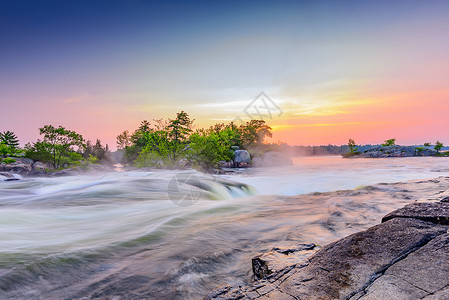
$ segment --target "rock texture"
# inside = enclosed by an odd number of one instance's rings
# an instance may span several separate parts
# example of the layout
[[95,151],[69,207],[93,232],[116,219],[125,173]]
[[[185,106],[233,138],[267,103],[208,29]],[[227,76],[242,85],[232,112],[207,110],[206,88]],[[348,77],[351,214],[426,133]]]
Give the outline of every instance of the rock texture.
[[424,149],[423,151],[419,152],[416,147],[412,146],[407,146],[393,145],[391,146],[380,146],[372,148],[352,157],[366,157],[370,158],[393,157],[401,157],[424,156],[434,156],[436,153],[436,151],[429,149]]
[[317,252],[319,248],[316,244],[301,244],[294,248],[274,248],[270,251],[257,256],[252,259],[252,267],[253,273],[256,279],[262,279],[273,273],[278,272],[287,267],[295,265],[304,261],[313,254]]
[[233,162],[235,167],[239,167],[246,166],[251,162],[251,158],[249,152],[246,150],[235,150],[234,152],[235,158],[234,156]]
[[[354,234],[326,246],[308,258],[300,257],[296,260],[287,260],[281,256],[282,250],[273,250],[266,254],[260,255],[253,259],[253,268],[256,278],[262,278],[251,285],[234,288],[227,286],[213,292],[204,299],[365,299],[446,299],[449,294],[449,203],[444,202],[410,204],[385,216],[380,224],[365,231]],[[314,245],[305,248],[301,245],[291,253],[314,250]]]
[[2,162],[0,165],[0,171],[13,173],[23,175],[43,175],[46,173],[46,169],[50,169],[52,168],[41,162],[34,162],[33,160],[26,158],[13,158],[16,162],[6,164]]

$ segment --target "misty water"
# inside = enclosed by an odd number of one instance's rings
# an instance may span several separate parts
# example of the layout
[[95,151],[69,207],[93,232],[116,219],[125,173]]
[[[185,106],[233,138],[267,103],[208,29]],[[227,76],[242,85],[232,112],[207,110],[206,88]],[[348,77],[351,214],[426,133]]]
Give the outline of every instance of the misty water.
[[[369,185],[443,176],[449,172],[449,159],[431,157],[375,159],[345,159],[332,156],[295,158],[293,167],[243,169],[232,175],[211,176],[192,171],[132,171],[52,178],[31,178],[14,181],[0,181],[0,298],[37,299],[70,299],[118,296],[133,298],[178,299],[200,299],[213,289],[226,284],[239,285],[251,282],[251,257],[276,246],[290,246],[300,243],[316,243],[323,245],[378,223],[384,214],[407,203],[409,196],[394,201],[370,194]],[[366,197],[351,198],[355,191],[365,191]],[[388,193],[393,187],[385,184],[383,193]],[[346,192],[318,194],[338,190],[350,190]]]

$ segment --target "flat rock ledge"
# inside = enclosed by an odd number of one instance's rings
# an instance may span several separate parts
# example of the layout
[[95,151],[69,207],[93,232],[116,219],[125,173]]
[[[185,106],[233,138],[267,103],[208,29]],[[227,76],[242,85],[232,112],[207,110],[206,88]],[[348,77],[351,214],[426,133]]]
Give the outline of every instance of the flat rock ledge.
[[288,249],[274,249],[253,259],[253,272],[257,281],[248,286],[235,287],[227,286],[218,289],[207,295],[205,299],[362,299],[449,299],[449,203],[447,198],[440,202],[421,202],[408,205],[385,216],[380,224],[332,243],[318,250],[315,245],[300,245],[296,248]]

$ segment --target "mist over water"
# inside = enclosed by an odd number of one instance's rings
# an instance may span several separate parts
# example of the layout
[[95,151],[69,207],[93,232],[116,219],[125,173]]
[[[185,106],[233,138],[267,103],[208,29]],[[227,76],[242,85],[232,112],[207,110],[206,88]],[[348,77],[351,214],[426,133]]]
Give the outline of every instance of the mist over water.
[[380,158],[365,158],[343,159],[339,156],[311,156],[307,157],[293,157],[293,166],[274,168],[251,169],[247,172],[252,176],[240,175],[225,176],[247,184],[256,188],[257,194],[264,195],[286,195],[290,196],[307,193],[322,192],[351,189],[376,183],[390,183],[416,179],[432,178],[449,174],[449,159],[438,157],[411,157],[378,159]]
[[[134,298],[175,299],[200,299],[212,289],[225,284],[242,284],[251,281],[251,258],[260,252],[276,246],[315,242],[323,245],[349,234],[376,224],[384,214],[422,196],[413,190],[414,185],[368,185],[444,176],[449,172],[449,159],[428,157],[415,158],[361,159],[342,159],[338,157],[304,157],[294,159],[294,166],[262,169],[246,169],[236,175],[211,176],[192,171],[166,171],[144,172],[135,171],[53,178],[38,178],[0,182],[0,298],[68,299],[119,296]],[[349,191],[291,197],[295,195],[349,189]]]

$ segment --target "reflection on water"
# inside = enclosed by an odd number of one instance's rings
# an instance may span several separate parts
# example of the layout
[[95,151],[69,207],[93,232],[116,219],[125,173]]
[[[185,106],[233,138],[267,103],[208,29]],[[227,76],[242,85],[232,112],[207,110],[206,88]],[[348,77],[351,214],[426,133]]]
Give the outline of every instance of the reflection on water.
[[[443,190],[447,183],[444,179],[432,182],[368,186],[348,191],[290,197],[286,195],[322,191],[349,189],[378,182],[390,182],[444,175],[449,168],[449,160],[442,158],[376,159],[356,159],[346,160],[335,157],[297,159],[293,168],[246,170],[243,175],[208,176],[190,171],[127,172],[55,178],[38,178],[0,183],[0,298],[68,298],[122,296],[134,298],[175,299],[200,299],[213,288],[225,284],[241,284],[251,280],[250,257],[276,246],[308,242],[324,244],[377,223],[384,214],[416,199],[439,192],[435,186]],[[193,201],[191,205],[178,205],[185,196]]]

